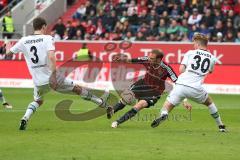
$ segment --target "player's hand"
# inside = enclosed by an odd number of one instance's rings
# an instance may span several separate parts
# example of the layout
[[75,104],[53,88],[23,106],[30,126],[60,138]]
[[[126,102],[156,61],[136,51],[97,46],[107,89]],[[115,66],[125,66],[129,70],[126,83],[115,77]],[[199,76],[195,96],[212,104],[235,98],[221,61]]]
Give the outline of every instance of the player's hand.
[[13,42],[9,42],[11,41],[5,43],[5,45],[6,53],[10,53],[10,50],[13,46],[14,45]]
[[187,102],[183,102],[183,106],[188,110],[191,111],[192,110],[192,106],[189,102],[185,101]]
[[57,75],[55,70],[50,77],[50,83],[49,81],[50,87],[54,90],[56,90],[58,88]]
[[113,62],[127,62],[128,61],[128,57],[126,55],[122,54],[116,54],[118,55],[114,55],[112,59]]

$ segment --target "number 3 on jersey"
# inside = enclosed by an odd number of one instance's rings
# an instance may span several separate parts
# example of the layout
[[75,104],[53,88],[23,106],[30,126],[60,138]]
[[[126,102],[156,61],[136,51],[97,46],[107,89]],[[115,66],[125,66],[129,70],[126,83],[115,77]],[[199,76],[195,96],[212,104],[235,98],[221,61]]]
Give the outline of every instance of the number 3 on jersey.
[[204,58],[202,61],[201,56],[197,55],[193,58],[195,60],[195,64],[191,64],[192,69],[195,70],[197,70],[200,66],[201,68],[202,73],[206,73],[208,70],[210,66],[210,62],[209,58]]
[[39,59],[38,55],[37,54],[37,50],[36,46],[32,46],[30,49],[30,52],[32,52],[34,56],[34,58],[31,58],[31,59],[34,64],[38,63]]

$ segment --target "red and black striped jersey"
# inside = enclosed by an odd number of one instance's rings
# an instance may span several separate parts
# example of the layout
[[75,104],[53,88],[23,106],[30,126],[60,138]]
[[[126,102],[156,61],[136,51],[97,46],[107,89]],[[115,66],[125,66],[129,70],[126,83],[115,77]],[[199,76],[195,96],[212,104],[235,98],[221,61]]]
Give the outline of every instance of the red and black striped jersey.
[[147,85],[153,86],[157,86],[158,88],[158,90],[161,94],[165,89],[165,82],[167,78],[169,78],[174,82],[176,82],[178,78],[176,74],[172,68],[171,66],[166,63],[162,61],[159,63],[161,64],[153,65],[150,63],[149,62],[148,57],[139,57],[136,59],[132,59],[132,61],[130,62],[135,63],[142,64],[144,65],[146,69],[146,73],[143,79]]

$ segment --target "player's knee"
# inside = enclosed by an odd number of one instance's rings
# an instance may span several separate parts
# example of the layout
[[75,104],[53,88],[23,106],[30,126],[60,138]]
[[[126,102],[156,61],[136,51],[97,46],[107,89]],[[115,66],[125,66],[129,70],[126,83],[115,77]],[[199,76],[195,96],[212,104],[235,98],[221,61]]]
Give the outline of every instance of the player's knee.
[[73,92],[79,95],[81,94],[82,90],[81,86],[77,85],[75,85],[73,89]]
[[139,110],[140,110],[148,106],[149,105],[147,101],[145,100],[141,100],[133,107],[135,108]]
[[140,103],[142,107],[147,107],[149,105],[147,101],[145,100],[140,100],[139,103]]
[[213,103],[212,99],[208,96],[208,97],[204,103],[203,104],[207,106],[208,106]]
[[167,109],[169,111],[173,109],[176,105],[172,104],[172,102],[171,102],[167,100],[166,100],[163,105],[163,107]]

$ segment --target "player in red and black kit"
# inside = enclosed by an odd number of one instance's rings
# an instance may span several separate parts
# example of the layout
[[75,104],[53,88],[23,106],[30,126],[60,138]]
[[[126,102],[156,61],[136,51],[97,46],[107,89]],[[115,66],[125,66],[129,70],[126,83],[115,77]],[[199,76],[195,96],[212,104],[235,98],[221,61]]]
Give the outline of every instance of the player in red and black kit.
[[[121,117],[117,120],[112,123],[112,127],[115,128],[122,123],[135,116],[138,112],[144,108],[149,108],[149,107],[154,105],[160,98],[162,94],[165,89],[165,80],[169,77],[174,83],[177,79],[177,76],[173,70],[169,65],[162,61],[162,60],[164,56],[163,52],[160,50],[154,50],[146,57],[140,57],[136,59],[127,59],[126,57],[116,56],[113,60],[113,61],[118,62],[124,62],[142,64],[144,65],[146,69],[146,73],[144,77],[133,84],[131,86],[128,90],[133,92],[135,96],[136,99],[138,99],[138,102],[134,105],[132,109],[127,112]],[[114,114],[115,113],[122,109],[126,106],[126,100],[125,102],[123,98],[113,107]],[[108,115],[109,118],[112,115]]]

